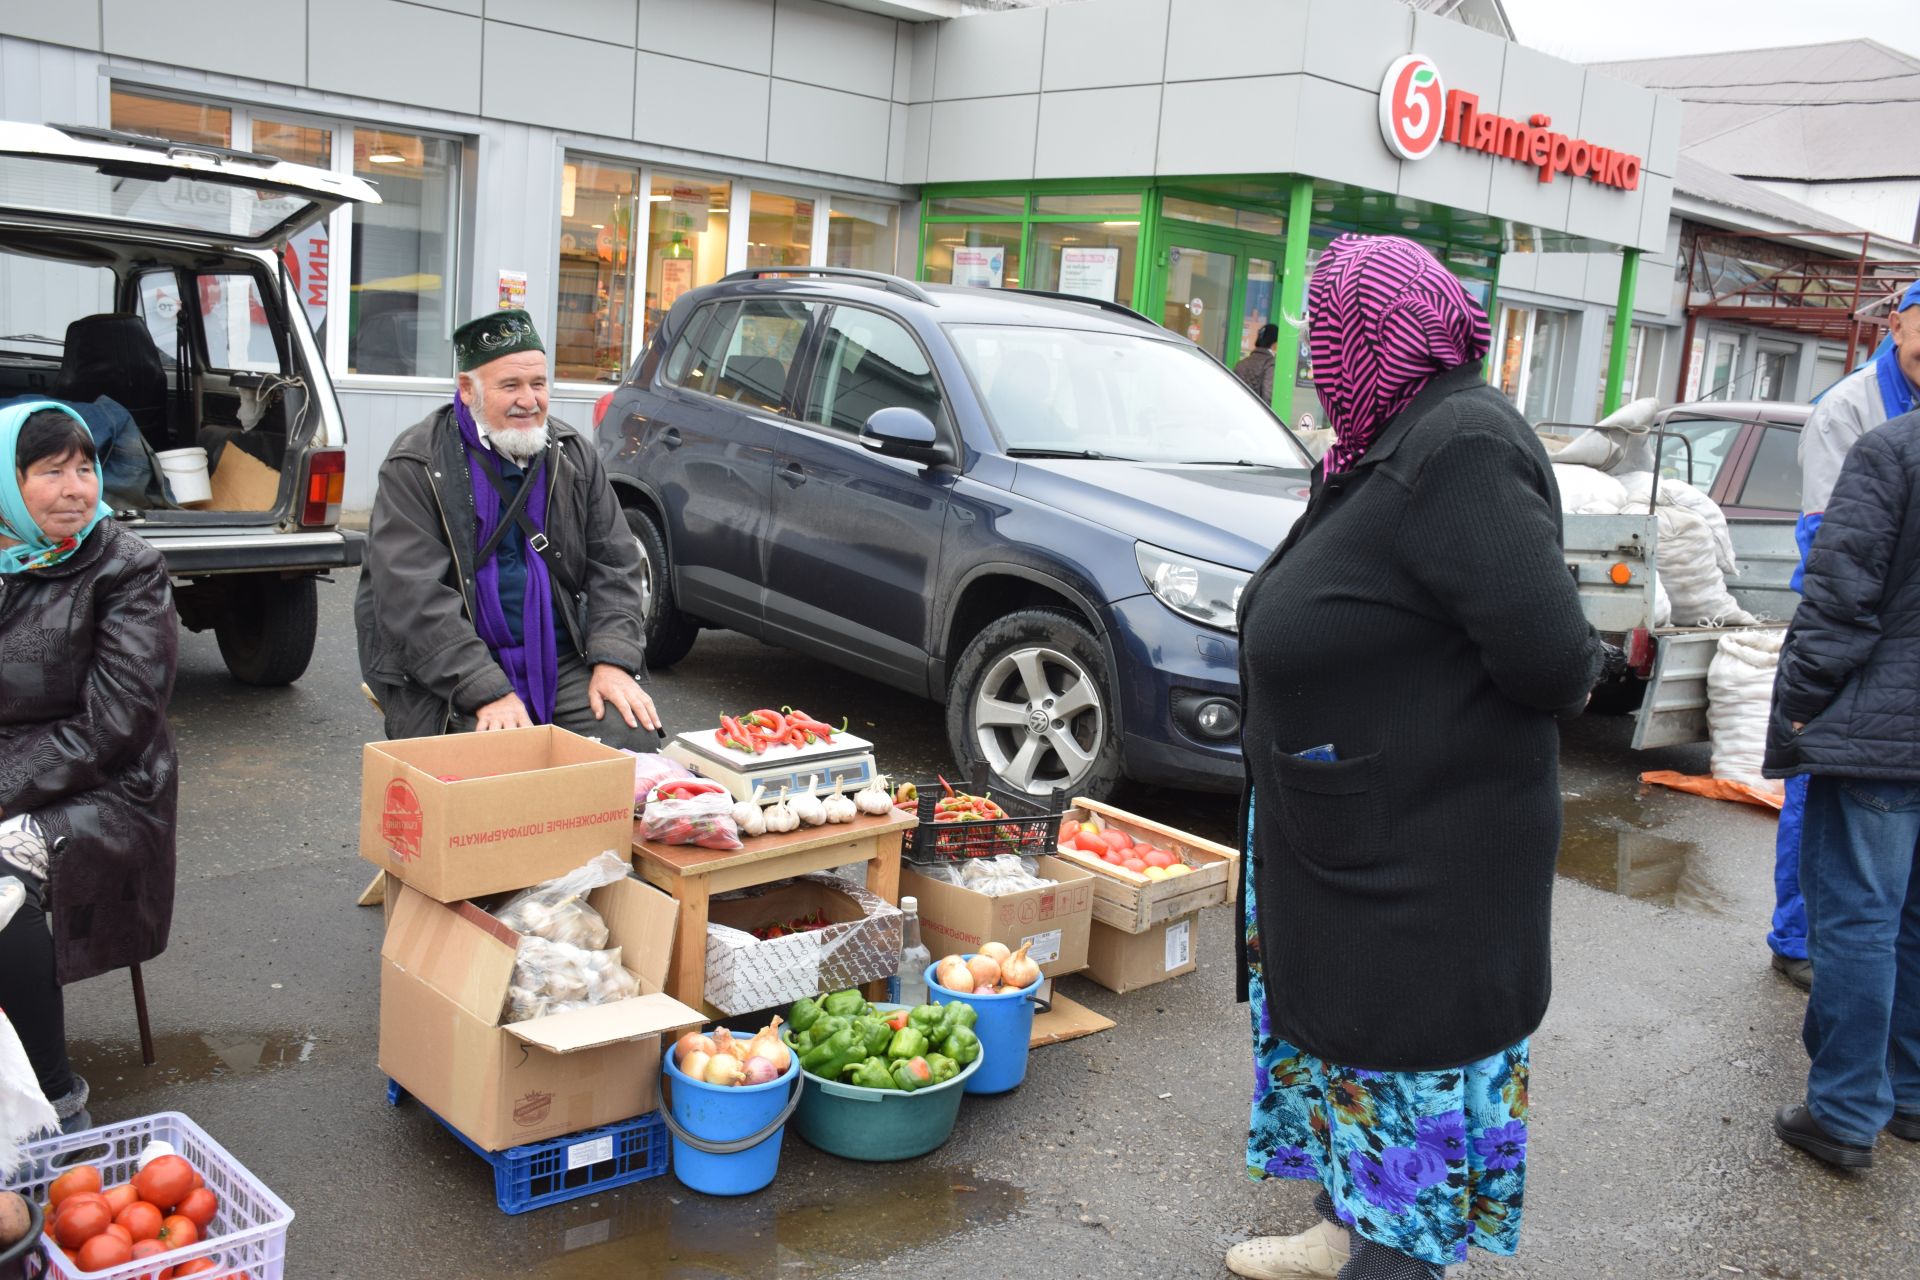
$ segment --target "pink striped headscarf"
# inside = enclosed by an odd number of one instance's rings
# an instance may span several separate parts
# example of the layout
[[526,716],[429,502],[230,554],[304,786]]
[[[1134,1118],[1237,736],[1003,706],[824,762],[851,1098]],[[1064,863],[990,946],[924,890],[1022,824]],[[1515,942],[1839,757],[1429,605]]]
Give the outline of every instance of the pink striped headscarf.
[[1325,475],[1348,470],[1360,460],[1387,425],[1435,375],[1460,365],[1480,362],[1491,346],[1490,325],[1483,309],[1428,250],[1404,238],[1345,235],[1334,240],[1319,261],[1308,288],[1309,342],[1316,389],[1336,434],[1324,458]]

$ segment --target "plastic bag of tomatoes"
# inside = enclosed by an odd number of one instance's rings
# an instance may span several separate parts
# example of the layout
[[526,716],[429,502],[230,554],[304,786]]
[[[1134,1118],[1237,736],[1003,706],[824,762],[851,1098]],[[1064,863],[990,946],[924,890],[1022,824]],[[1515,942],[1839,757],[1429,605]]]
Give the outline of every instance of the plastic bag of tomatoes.
[[[218,1198],[191,1164],[178,1154],[162,1154],[144,1162],[128,1182],[105,1186],[99,1167],[83,1163],[66,1170],[48,1186],[45,1238],[62,1252],[71,1269],[83,1273],[104,1271],[190,1247],[202,1241],[219,1209]],[[219,1263],[203,1257],[142,1274],[156,1277],[186,1277],[215,1270]]]

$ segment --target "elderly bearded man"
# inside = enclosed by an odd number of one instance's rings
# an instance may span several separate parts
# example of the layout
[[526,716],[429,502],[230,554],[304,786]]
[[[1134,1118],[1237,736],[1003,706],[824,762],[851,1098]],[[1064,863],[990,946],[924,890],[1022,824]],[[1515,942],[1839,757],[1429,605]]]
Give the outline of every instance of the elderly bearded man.
[[390,739],[552,724],[637,751],[659,723],[653,703],[636,681],[644,666],[638,550],[592,443],[548,415],[548,364],[528,313],[514,308],[486,315],[454,331],[458,389],[454,399],[399,436],[381,467],[355,615],[362,672],[383,707]]

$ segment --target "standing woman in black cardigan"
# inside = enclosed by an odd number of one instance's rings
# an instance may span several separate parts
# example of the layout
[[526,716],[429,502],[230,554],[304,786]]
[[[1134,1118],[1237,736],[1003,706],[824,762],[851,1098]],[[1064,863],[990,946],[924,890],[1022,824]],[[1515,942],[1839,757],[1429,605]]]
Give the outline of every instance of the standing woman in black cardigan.
[[1309,287],[1309,336],[1317,389],[1336,432],[1303,517],[1244,593],[1239,616],[1247,772],[1244,979],[1253,1014],[1257,1076],[1247,1165],[1252,1176],[1314,1179],[1321,1222],[1297,1236],[1250,1239],[1227,1255],[1240,1276],[1428,1280],[1465,1258],[1468,1244],[1509,1255],[1517,1248],[1527,1158],[1528,1040],[1548,1006],[1550,900],[1561,825],[1556,716],[1581,709],[1603,660],[1563,560],[1558,496],[1544,449],[1515,409],[1480,376],[1490,337],[1486,314],[1428,251],[1402,238],[1341,237],[1324,253]]

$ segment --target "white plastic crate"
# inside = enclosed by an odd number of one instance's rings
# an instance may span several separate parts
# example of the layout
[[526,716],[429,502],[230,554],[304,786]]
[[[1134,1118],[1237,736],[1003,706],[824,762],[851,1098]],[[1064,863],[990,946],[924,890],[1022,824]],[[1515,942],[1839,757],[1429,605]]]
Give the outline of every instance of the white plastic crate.
[[166,1141],[199,1172],[220,1203],[206,1239],[194,1245],[101,1271],[83,1272],[47,1238],[45,1248],[49,1264],[47,1275],[65,1280],[130,1280],[198,1258],[214,1258],[218,1265],[195,1280],[247,1277],[251,1280],[282,1280],[287,1232],[294,1217],[292,1210],[187,1116],[170,1111],[33,1143],[23,1149],[24,1165],[7,1187],[42,1203],[49,1183],[69,1166],[86,1163],[99,1167],[105,1186],[128,1181],[137,1170],[137,1157],[150,1141]]

